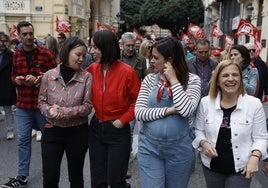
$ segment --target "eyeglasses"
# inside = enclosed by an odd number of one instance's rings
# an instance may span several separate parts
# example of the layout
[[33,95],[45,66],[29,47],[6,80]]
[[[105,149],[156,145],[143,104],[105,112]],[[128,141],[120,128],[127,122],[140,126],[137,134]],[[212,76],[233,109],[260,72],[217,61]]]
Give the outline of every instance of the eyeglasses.
[[257,50],[255,49],[250,49],[247,51],[251,52],[255,52]]

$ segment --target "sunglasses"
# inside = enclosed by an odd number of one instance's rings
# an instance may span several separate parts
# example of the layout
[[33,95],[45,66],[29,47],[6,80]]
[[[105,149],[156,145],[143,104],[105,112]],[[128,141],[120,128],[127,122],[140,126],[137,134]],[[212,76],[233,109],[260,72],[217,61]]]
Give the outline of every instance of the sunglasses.
[[247,51],[251,52],[255,52],[257,50],[255,49],[250,49]]

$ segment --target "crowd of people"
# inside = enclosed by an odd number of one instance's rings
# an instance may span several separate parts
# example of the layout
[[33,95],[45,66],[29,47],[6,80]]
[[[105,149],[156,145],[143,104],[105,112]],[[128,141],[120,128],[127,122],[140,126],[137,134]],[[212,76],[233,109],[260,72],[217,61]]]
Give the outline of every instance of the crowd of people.
[[0,86],[1,90],[0,95],[0,105],[4,109],[6,129],[6,139],[11,141],[16,135],[14,129],[17,128],[18,154],[17,174],[6,183],[2,184],[3,188],[27,187],[30,165],[32,130],[40,131],[42,166],[43,188],[59,188],[61,160],[66,153],[70,188],[84,188],[84,163],[87,150],[89,154],[91,183],[93,188],[128,188],[132,186],[127,182],[128,168],[133,150],[133,130],[137,125],[139,141],[137,151],[139,174],[142,188],[186,188],[195,166],[196,157],[200,155],[207,188],[219,187],[224,188],[249,188],[252,178],[258,170],[261,160],[264,174],[268,177],[268,144],[267,121],[262,103],[268,102],[268,68],[264,61],[256,54],[256,45],[249,43],[242,45],[225,44],[224,49],[212,47],[208,39],[199,39],[186,44],[171,36],[159,37],[154,40],[147,37],[143,39],[139,38],[132,32],[125,32],[119,40],[114,33],[108,30],[97,31],[86,43],[77,36],[68,37],[62,32],[55,37],[48,35],[42,41],[34,37],[34,27],[30,22],[20,21],[17,26],[19,40],[10,40],[8,35],[0,31]]

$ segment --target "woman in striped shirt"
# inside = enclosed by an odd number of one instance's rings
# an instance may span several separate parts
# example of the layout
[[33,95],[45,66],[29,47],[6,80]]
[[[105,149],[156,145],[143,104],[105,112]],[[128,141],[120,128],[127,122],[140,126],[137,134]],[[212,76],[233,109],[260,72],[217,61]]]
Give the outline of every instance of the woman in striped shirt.
[[153,44],[151,65],[155,73],[147,75],[143,81],[141,87],[136,104],[135,113],[137,120],[144,122],[140,132],[139,142],[138,159],[140,171],[142,188],[186,188],[188,183],[189,178],[195,162],[195,154],[191,142],[192,142],[190,124],[190,118],[194,113],[200,100],[201,93],[200,78],[193,74],[189,73],[183,48],[176,38],[167,37]]

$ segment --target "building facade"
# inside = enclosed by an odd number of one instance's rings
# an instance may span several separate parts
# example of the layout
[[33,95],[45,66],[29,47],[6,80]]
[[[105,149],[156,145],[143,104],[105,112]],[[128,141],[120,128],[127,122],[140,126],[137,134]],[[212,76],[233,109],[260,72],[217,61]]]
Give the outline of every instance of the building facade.
[[[260,56],[264,61],[268,62],[268,50],[267,46],[268,32],[268,25],[263,23],[268,23],[268,1],[264,0],[235,0],[237,1],[231,0],[203,0],[205,8],[205,20],[204,27],[208,37],[210,35],[210,31],[213,24],[215,24],[222,30],[224,34],[228,34],[233,36],[238,26],[240,19],[244,19],[250,22],[255,26],[256,26],[261,33],[261,43],[263,48],[260,54]],[[242,36],[235,39],[235,44],[243,44],[247,42],[252,42],[255,40],[251,37]],[[215,46],[223,47],[223,38],[219,39],[215,38],[209,38]]]
[[117,22],[116,20],[116,16],[119,12],[120,8],[120,0],[59,0],[55,1],[49,0],[0,0],[0,31],[3,31],[8,34],[10,30],[13,25],[17,25],[18,21],[28,21],[32,23],[35,29],[35,36],[41,39],[48,34],[53,36],[57,36],[56,25],[56,17],[68,21],[71,26],[72,32],[70,33],[66,33],[67,36],[78,36],[83,39],[86,40],[93,32],[97,30],[97,23],[99,22],[107,24],[116,26]]

